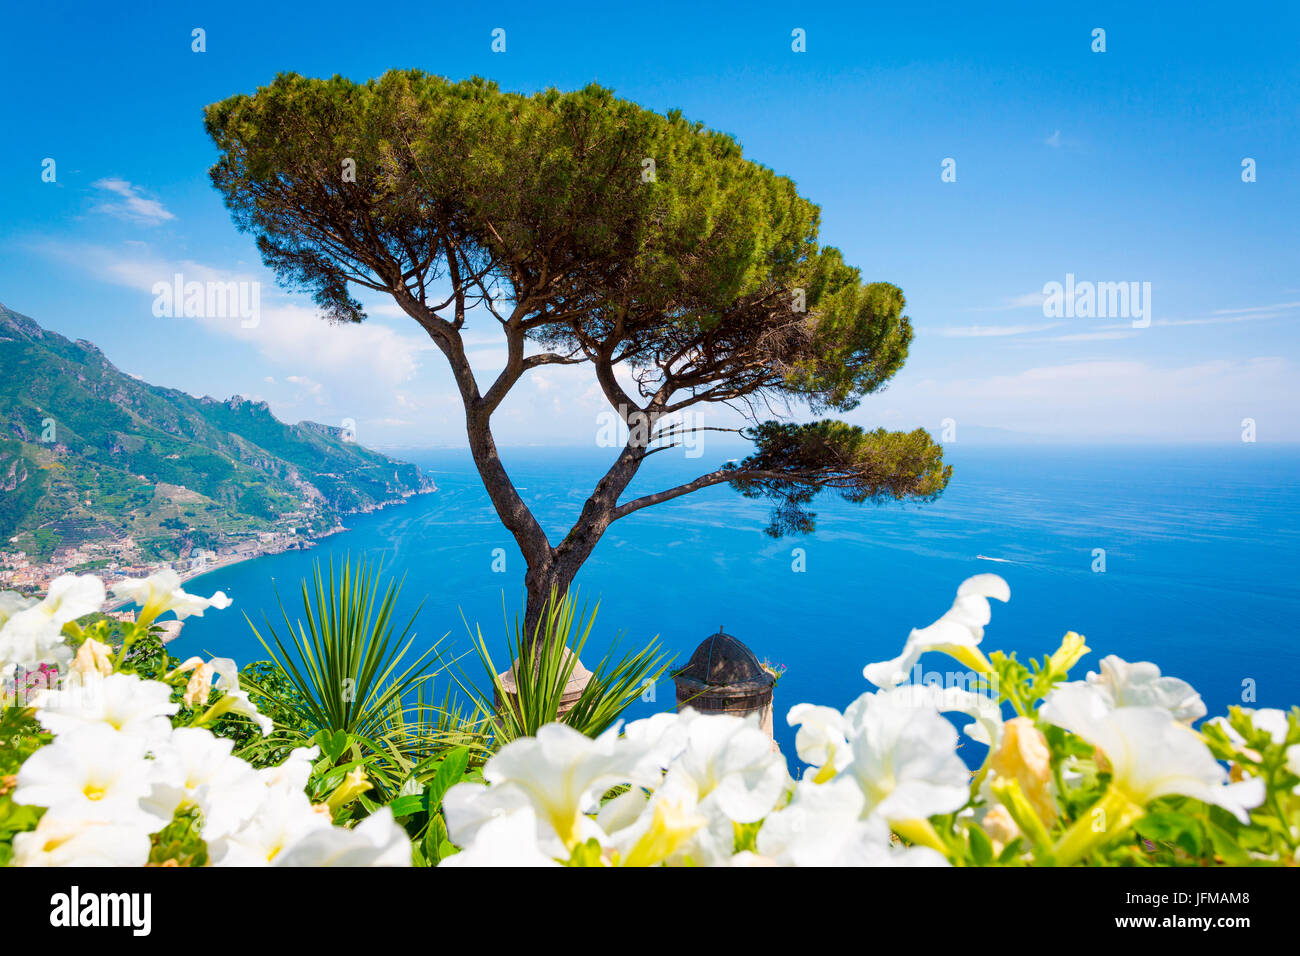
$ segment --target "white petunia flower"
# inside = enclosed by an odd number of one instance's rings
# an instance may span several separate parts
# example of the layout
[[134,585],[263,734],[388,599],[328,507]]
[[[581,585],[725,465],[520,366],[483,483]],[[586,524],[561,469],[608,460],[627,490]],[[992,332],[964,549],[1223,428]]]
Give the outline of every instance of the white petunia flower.
[[70,733],[84,726],[99,725],[148,741],[162,741],[173,731],[169,717],[177,712],[179,706],[170,702],[171,688],[159,682],[143,679],[136,674],[116,673],[105,677],[92,677],[59,690],[43,692],[35,701],[37,720],[48,730],[59,735]]
[[[1264,708],[1258,709],[1242,708],[1243,712],[1250,716],[1254,729],[1266,731],[1275,745],[1285,743],[1289,728],[1288,712],[1273,708]],[[1207,721],[1207,725],[1211,724],[1221,727],[1232,743],[1240,748],[1246,741],[1230,724],[1226,717],[1219,716]]]
[[787,715],[787,721],[790,726],[799,728],[796,734],[795,746],[799,759],[810,765],[806,775],[821,783],[846,767],[852,760],[852,754],[846,738],[846,730],[843,714],[831,707],[802,703],[791,708]]
[[969,800],[969,771],[955,752],[958,737],[955,727],[932,707],[919,706],[911,687],[861,695],[845,712],[846,728],[854,759],[841,774],[857,781],[865,798],[863,815],[878,814],[892,824],[916,820],[960,809]]
[[904,848],[891,846],[889,827],[878,814],[863,818],[864,798],[861,789],[849,777],[842,777],[820,786],[807,780],[798,783],[791,804],[767,816],[757,836],[757,848],[760,855],[781,866],[945,866],[949,863],[940,853],[925,847]]
[[202,814],[202,837],[211,840],[229,835],[251,818],[265,797],[266,785],[262,777],[246,762],[232,755],[234,741],[218,737],[203,728],[175,728],[166,744],[156,748],[149,772],[150,792],[141,805],[160,816],[171,818],[178,809],[195,805]]
[[239,683],[237,667],[232,659],[225,658],[215,658],[208,664],[220,675],[215,687],[225,695],[200,716],[200,723],[209,723],[226,714],[232,714],[245,717],[255,722],[264,737],[270,735],[274,729],[274,721],[259,712],[246,691],[242,690]]
[[686,746],[667,771],[664,786],[675,785],[690,788],[702,809],[716,808],[728,819],[737,823],[754,823],[771,810],[784,791],[790,780],[784,757],[773,751],[771,738],[759,728],[755,715],[745,718],[729,715],[702,715],[688,709],[679,715],[686,734]]
[[1205,716],[1207,709],[1201,697],[1190,684],[1178,678],[1162,676],[1158,666],[1150,662],[1127,662],[1113,654],[1100,660],[1101,672],[1088,672],[1087,683],[1099,691],[1112,708],[1129,706],[1140,707],[1158,707],[1169,711],[1176,719],[1189,724]]
[[42,601],[13,616],[30,615],[42,615],[60,628],[67,623],[100,610],[106,596],[103,581],[92,575],[79,576],[69,574],[57,577],[50,583],[46,597]]
[[246,692],[242,690],[227,690],[223,699],[219,702],[223,714],[233,714],[246,717],[255,723],[264,737],[270,735],[274,729],[274,720],[260,713]]
[[229,835],[209,842],[210,858],[214,866],[263,866],[275,864],[281,854],[315,831],[332,827],[328,817],[314,810],[305,793],[281,787],[265,788],[260,804],[248,821]]
[[924,628],[912,630],[900,655],[895,659],[866,665],[863,672],[865,678],[876,686],[887,689],[905,681],[922,654],[928,651],[941,651],[982,672],[987,672],[988,666],[978,649],[986,626],[991,619],[990,597],[1005,602],[1010,598],[1009,585],[999,575],[981,574],[966,579],[959,587],[952,607],[935,622]]
[[1265,795],[1264,781],[1254,777],[1229,785],[1227,772],[1215,759],[1201,738],[1184,724],[1176,720],[1168,709],[1157,707],[1111,707],[1109,699],[1093,685],[1076,682],[1057,686],[1040,707],[1039,718],[1061,727],[1091,743],[1103,754],[1113,774],[1112,785],[1136,805],[1143,807],[1159,797],[1178,794],[1226,808],[1243,823],[1249,823],[1248,810],[1263,802]]
[[997,702],[997,698],[973,691],[969,691],[964,687],[946,687],[942,688],[927,688],[927,701],[942,714],[964,714],[975,719],[966,725],[966,736],[978,743],[996,750],[1002,739],[1002,706]]
[[476,834],[475,839],[460,852],[441,860],[438,867],[548,867],[561,865],[537,847],[539,824],[531,805],[525,805],[511,812],[499,814],[486,820]]
[[637,773],[645,770],[646,748],[620,738],[617,724],[593,739],[564,724],[552,723],[540,728],[535,738],[523,738],[510,742],[486,763],[482,774],[492,790],[506,786],[524,794],[536,813],[543,849],[558,856],[568,856],[568,850],[595,826],[584,814],[596,807],[600,797],[613,786],[634,781]]
[[149,773],[152,762],[146,759],[146,742],[142,739],[117,732],[104,725],[89,724],[59,735],[54,742],[36,751],[20,768],[12,798],[16,803],[49,808],[47,815],[61,820],[121,823],[151,833],[163,827],[172,818],[142,807],[141,802],[150,792]]
[[92,822],[66,819],[46,813],[35,830],[16,834],[13,838],[13,866],[33,867],[140,867],[148,861],[151,845],[149,834],[143,829],[107,822]]
[[191,616],[203,616],[203,612],[210,607],[221,609],[229,607],[232,601],[222,592],[218,591],[210,598],[203,598],[184,591],[178,573],[171,569],[163,569],[144,579],[130,579],[121,581],[112,587],[112,592],[117,598],[134,602],[141,607],[137,622],[147,625],[165,611],[174,611],[178,620]]
[[704,819],[673,856],[670,863],[708,866],[725,864],[733,855],[735,825],[760,821],[780,800],[791,780],[783,756],[773,751],[771,738],[758,727],[756,716],[745,718],[729,715],[701,715],[688,708],[678,716],[686,735],[686,745],[666,773],[655,798],[669,800],[673,806],[692,808],[690,813]]
[[[536,821],[529,796],[521,789],[508,785],[489,786],[480,783],[464,782],[452,786],[444,796],[442,806],[450,840],[459,847],[467,847],[477,842],[480,832],[493,821],[527,808],[530,819]],[[548,837],[552,842],[551,848],[558,855],[567,855],[565,848],[548,832]],[[533,833],[532,841],[535,846],[540,835]]]
[[351,867],[408,867],[412,865],[411,842],[405,830],[395,822],[390,808],[386,805],[351,829],[334,826],[312,830],[275,857],[274,866]]
[[103,583],[94,576],[61,575],[51,582],[46,597],[38,602],[23,598],[12,591],[0,593],[0,680],[10,676],[16,665],[32,667],[43,663],[57,665],[61,673],[66,673],[74,653],[63,640],[62,627],[69,622],[100,609],[105,597]]
[[634,771],[634,775],[648,783],[660,780],[664,771],[686,746],[686,724],[677,713],[659,713],[649,717],[630,722],[624,727],[623,736],[626,741],[645,752],[642,764]]
[[[621,867],[644,867],[660,865],[686,853],[694,863],[703,862],[686,851],[701,830],[709,826],[710,819],[701,812],[692,791],[670,784],[650,794],[640,787],[635,787],[604,804],[597,816],[597,826],[608,835],[600,839],[607,860]],[[733,825],[727,820],[729,830],[734,834]]]
[[62,625],[33,606],[9,619],[0,630],[0,679],[9,678],[19,665],[31,670],[41,664],[55,665],[61,674],[66,673],[74,653],[64,640],[61,631]]
[[299,791],[304,791],[310,778],[312,767],[320,756],[320,747],[315,746],[308,748],[294,748],[280,765],[262,768],[256,771],[259,778],[266,786],[286,788]]
[[2,629],[8,620],[16,614],[34,606],[39,599],[26,597],[14,591],[0,591],[0,629]]

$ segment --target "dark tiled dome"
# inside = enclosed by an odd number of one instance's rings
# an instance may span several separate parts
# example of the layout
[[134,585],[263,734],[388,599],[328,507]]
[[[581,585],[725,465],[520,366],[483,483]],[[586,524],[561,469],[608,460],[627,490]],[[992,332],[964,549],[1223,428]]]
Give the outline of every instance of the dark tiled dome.
[[686,666],[674,675],[679,678],[687,678],[708,686],[746,684],[772,686],[775,682],[773,675],[764,669],[755,655],[747,646],[736,638],[723,632],[721,628],[719,632],[708,637],[698,646]]

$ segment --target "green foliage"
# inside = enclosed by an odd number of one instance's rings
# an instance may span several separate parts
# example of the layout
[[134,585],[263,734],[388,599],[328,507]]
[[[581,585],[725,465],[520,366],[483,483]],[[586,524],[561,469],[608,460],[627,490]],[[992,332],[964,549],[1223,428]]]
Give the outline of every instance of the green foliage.
[[[550,345],[574,345],[605,332],[615,312],[639,354],[671,355],[687,335],[705,334],[718,352],[754,347],[768,360],[768,385],[788,390],[821,407],[850,408],[894,374],[904,359],[912,336],[900,290],[886,283],[865,284],[836,249],[818,247],[819,208],[799,195],[791,180],[745,158],[737,141],[673,112],[660,116],[595,85],[571,92],[508,93],[479,78],[456,83],[415,70],[393,71],[366,83],[283,74],[253,95],[237,95],[207,107],[206,128],[222,154],[210,173],[240,227],[255,233],[264,259],[287,285],[305,289],[336,320],[360,321],[364,314],[347,289],[350,281],[391,288],[378,278],[385,258],[404,276],[415,265],[456,282],[477,269],[557,307],[532,324],[531,335]],[[356,161],[355,182],[340,176],[339,156]]]
[[11,797],[16,773],[24,761],[39,748],[52,740],[52,736],[42,730],[31,710],[0,704],[0,867],[7,866],[12,856],[12,839],[14,834],[34,829],[44,811],[40,808],[16,804]]
[[393,615],[401,584],[381,584],[379,571],[363,561],[344,560],[337,567],[316,565],[311,582],[302,582],[303,620],[292,624],[282,604],[284,627],[280,631],[267,620],[265,626],[269,641],[254,627],[254,634],[271,655],[271,662],[244,676],[263,713],[273,718],[278,729],[266,739],[245,730],[240,755],[261,766],[278,763],[288,748],[317,744],[324,754],[322,793],[331,792],[348,772],[361,767],[376,790],[361,799],[361,806],[370,809],[394,798],[408,782],[427,776],[431,762],[455,747],[479,759],[483,749],[478,714],[464,714],[448,696],[437,706],[429,698],[428,687],[441,640],[420,654],[407,656],[416,640],[412,629],[419,609],[398,632]]
[[388,720],[390,704],[401,701],[429,677],[439,641],[402,668],[402,663],[416,638],[412,631],[418,609],[398,635],[394,633],[393,609],[401,584],[391,582],[381,591],[378,571],[363,560],[354,563],[344,558],[337,569],[331,564],[325,578],[320,564],[314,565],[312,582],[301,585],[305,622],[291,623],[282,604],[285,640],[268,619],[263,619],[274,648],[253,625],[254,634],[292,684],[301,702],[300,718],[310,729],[370,736],[381,731]]
[[201,836],[201,815],[196,807],[192,806],[177,812],[172,821],[153,837],[148,864],[161,865],[166,861],[167,865],[182,866],[205,866],[208,862],[208,848]]
[[[1228,724],[1240,739],[1234,739],[1222,725],[1208,721],[1189,733],[1198,733],[1216,758],[1229,764],[1232,780],[1253,776],[1266,782],[1267,803],[1250,811],[1250,824],[1243,824],[1225,809],[1189,797],[1171,796],[1154,799],[1129,827],[1119,827],[1111,835],[1103,826],[1077,863],[1094,866],[1242,866],[1294,860],[1300,849],[1300,778],[1287,767],[1286,748],[1300,743],[1300,707],[1289,712],[1285,739],[1275,741],[1267,730],[1255,728],[1249,712],[1235,706],[1229,710]],[[1019,837],[1003,848],[996,847],[976,818],[961,819],[952,814],[934,820],[946,855],[960,865],[1054,865],[1054,853],[1070,829],[1094,829],[1113,777],[1108,764],[1088,743],[1058,727],[1038,720],[1038,706],[1055,686],[1068,678],[1071,667],[1088,651],[1083,638],[1071,631],[1057,652],[1025,666],[1012,654],[994,651],[987,656],[1001,701],[1012,705],[1018,716],[1034,720],[1050,754],[1051,780],[1060,817],[1045,825],[1028,805],[1017,805],[1018,785],[1001,778],[991,789],[1026,834],[1036,829],[1043,837],[1037,840]],[[987,766],[972,781],[972,792],[978,806]]]
[[746,433],[756,443],[757,451],[739,463],[729,463],[724,470],[737,473],[731,487],[747,497],[767,497],[776,501],[767,532],[771,537],[815,531],[815,513],[805,507],[820,491],[831,490],[852,503],[910,500],[927,501],[937,498],[947,486],[952,469],[942,463],[942,450],[923,429],[910,432],[869,431],[837,421],[825,420],[804,424],[765,422]]
[[[481,304],[500,321],[514,359],[485,396],[464,385],[470,414],[494,408],[527,368],[551,362],[591,362],[610,404],[658,416],[705,401],[763,408],[767,400],[804,402],[815,411],[852,409],[887,383],[905,361],[913,334],[901,289],[887,282],[866,282],[835,248],[818,245],[820,210],[786,178],[745,157],[737,140],[672,112],[660,115],[594,85],[568,92],[509,93],[480,78],[454,82],[416,70],[394,70],[366,83],[283,74],[251,95],[235,95],[206,108],[206,129],[221,154],[209,173],[239,228],[254,234],[264,261],[286,286],[308,292],[333,321],[358,322],[366,317],[352,287],[387,293],[439,343],[462,384],[474,381],[461,336],[469,309]],[[772,531],[809,530],[814,516],[802,507],[822,487],[838,488],[849,500],[931,499],[949,480],[938,449],[923,432],[892,435],[821,422],[789,433],[770,423],[757,432],[756,472],[735,481],[738,488],[777,499]],[[633,397],[619,385],[613,369],[624,362],[642,369]],[[521,358],[526,337],[554,351]],[[496,454],[479,440],[474,449],[481,465]],[[489,494],[504,496],[500,479],[488,481]],[[540,605],[546,585],[530,597]],[[517,509],[507,495],[497,505]],[[634,471],[641,457],[622,463]]]
[[235,753],[257,768],[279,766],[292,750],[311,736],[309,729],[303,726],[304,701],[294,684],[281,668],[271,661],[255,661],[241,668],[239,676],[241,687],[247,689],[262,714],[272,719],[276,728],[270,737],[264,737],[257,725],[243,717],[227,715],[218,718],[211,726],[212,732],[235,741]]
[[459,851],[450,841],[442,805],[443,797],[450,788],[460,782],[482,782],[481,769],[470,765],[471,753],[467,747],[457,747],[421,765],[404,784],[400,796],[389,805],[394,816],[407,830],[412,839],[415,865],[434,866],[443,858]]
[[514,692],[505,685],[479,628],[472,633],[475,649],[488,679],[486,688],[456,678],[484,714],[496,748],[522,737],[533,736],[541,726],[558,720],[594,738],[610,727],[639,696],[668,670],[672,659],[662,652],[657,638],[639,650],[621,651],[622,636],[618,635],[595,667],[580,696],[566,713],[560,714],[564,694],[594,625],[599,606],[578,609],[576,593],[550,594],[533,634],[529,634],[518,615],[515,620],[507,670],[513,674]]

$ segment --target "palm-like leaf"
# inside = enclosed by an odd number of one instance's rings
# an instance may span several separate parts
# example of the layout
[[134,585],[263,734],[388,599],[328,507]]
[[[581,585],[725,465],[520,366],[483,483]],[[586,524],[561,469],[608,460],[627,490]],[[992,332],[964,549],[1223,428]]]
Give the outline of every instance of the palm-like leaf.
[[541,726],[558,720],[594,738],[613,724],[633,701],[666,672],[672,660],[656,638],[641,650],[619,653],[623,635],[618,635],[596,666],[580,697],[561,715],[563,696],[592,630],[599,607],[577,609],[577,593],[551,594],[530,640],[519,617],[515,619],[509,657],[515,680],[513,692],[504,685],[480,629],[476,626],[470,636],[488,678],[487,689],[456,677],[458,683],[471,696],[492,734],[494,748],[516,739],[534,735]]
[[264,616],[264,626],[270,641],[249,621],[254,634],[300,695],[304,730],[336,732],[371,738],[385,736],[407,712],[407,700],[429,680],[441,640],[403,667],[415,638],[413,628],[419,607],[398,635],[394,627],[394,607],[401,585],[391,582],[381,589],[378,572],[362,560],[354,564],[344,559],[336,570],[331,563],[326,576],[319,563],[314,567],[312,581],[302,583],[304,620],[292,624],[281,601],[285,637]]

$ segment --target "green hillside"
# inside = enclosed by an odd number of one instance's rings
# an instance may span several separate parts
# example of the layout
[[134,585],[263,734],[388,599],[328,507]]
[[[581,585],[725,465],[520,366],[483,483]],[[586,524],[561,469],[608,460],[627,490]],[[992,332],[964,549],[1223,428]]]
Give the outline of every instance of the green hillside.
[[341,430],[310,422],[288,425],[274,418],[266,404],[236,397],[219,401],[143,383],[119,371],[90,342],[74,342],[45,330],[29,318],[0,305],[0,550],[17,548],[42,561],[58,546],[132,537],[146,558],[174,556],[186,548],[217,547],[240,533],[296,528],[299,533],[318,533],[336,526],[340,515],[376,507],[432,488],[432,483],[416,468],[344,440]]

